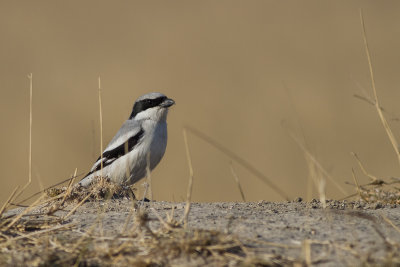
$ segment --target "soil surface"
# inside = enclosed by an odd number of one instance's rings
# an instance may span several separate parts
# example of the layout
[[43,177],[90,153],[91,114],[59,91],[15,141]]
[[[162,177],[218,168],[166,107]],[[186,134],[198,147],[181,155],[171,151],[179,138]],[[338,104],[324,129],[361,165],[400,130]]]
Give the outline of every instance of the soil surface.
[[[197,229],[216,231],[235,238],[244,246],[237,254],[250,253],[254,257],[261,259],[256,265],[305,265],[309,264],[317,266],[350,266],[366,264],[380,265],[384,264],[395,265],[400,263],[400,208],[395,205],[368,204],[360,202],[327,201],[327,207],[323,209],[319,201],[303,202],[299,199],[291,202],[275,203],[262,201],[257,203],[192,203],[188,219],[188,232]],[[173,213],[172,217],[177,221],[182,221],[186,203],[156,202],[149,203],[143,202],[137,202],[134,210],[132,201],[125,198],[105,201],[98,201],[86,202],[75,211],[64,223],[74,223],[74,227],[60,234],[67,236],[88,231],[95,225],[102,225],[94,230],[101,231],[101,235],[105,240],[121,236],[123,229],[127,229],[135,222],[129,219],[138,206],[147,213],[148,227],[154,232],[161,227],[162,222],[159,217],[166,221],[172,221],[166,217]],[[215,262],[181,260],[170,262],[165,265],[219,265]],[[74,207],[71,203],[62,210],[56,212],[56,216],[63,216]],[[18,213],[22,209],[15,209],[6,214]],[[235,265],[240,261],[233,261],[228,265]],[[234,256],[236,251],[229,251]],[[40,220],[40,215],[35,218]]]

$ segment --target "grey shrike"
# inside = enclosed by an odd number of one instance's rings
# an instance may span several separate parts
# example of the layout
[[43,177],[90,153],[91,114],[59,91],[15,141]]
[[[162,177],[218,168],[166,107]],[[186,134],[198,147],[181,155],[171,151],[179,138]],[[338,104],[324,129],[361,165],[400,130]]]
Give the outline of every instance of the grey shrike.
[[94,164],[90,171],[78,184],[85,187],[93,183],[95,177],[101,176],[101,160],[103,164],[102,174],[105,178],[115,183],[119,184],[130,185],[135,183],[146,176],[147,163],[149,160],[149,167],[152,171],[161,160],[165,152],[167,144],[167,124],[166,120],[169,107],[175,104],[174,100],[167,98],[164,94],[158,93],[149,93],[140,97],[135,101],[131,115],[125,122],[117,133],[113,138],[105,149],[103,153]]

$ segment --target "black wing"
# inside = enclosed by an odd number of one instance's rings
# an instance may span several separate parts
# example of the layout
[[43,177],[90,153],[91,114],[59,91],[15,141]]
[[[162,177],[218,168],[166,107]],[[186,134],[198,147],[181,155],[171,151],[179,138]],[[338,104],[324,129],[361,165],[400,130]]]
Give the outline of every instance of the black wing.
[[[139,132],[138,132],[134,135],[130,137],[124,142],[120,145],[112,149],[104,151],[102,156],[104,157],[99,156],[91,170],[85,177],[101,169],[101,162],[103,162],[103,168],[111,164],[116,160],[126,154],[133,150],[143,136],[145,131],[141,127]],[[127,148],[126,146],[127,143]]]

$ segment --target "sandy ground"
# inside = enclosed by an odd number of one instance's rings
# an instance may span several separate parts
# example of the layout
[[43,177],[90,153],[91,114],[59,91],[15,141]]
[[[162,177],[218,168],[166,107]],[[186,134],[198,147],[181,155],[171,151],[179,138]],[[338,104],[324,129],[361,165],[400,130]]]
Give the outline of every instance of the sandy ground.
[[[238,239],[245,249],[236,253],[238,254],[248,251],[255,257],[262,259],[257,265],[270,264],[274,262],[278,265],[302,265],[311,264],[317,266],[350,266],[366,264],[380,265],[386,263],[399,264],[400,246],[400,234],[399,230],[400,208],[393,205],[367,204],[360,202],[328,201],[327,208],[323,209],[318,200],[306,203],[299,199],[293,202],[277,203],[266,202],[250,203],[192,203],[188,224],[188,232],[195,229],[214,230]],[[119,237],[126,222],[135,223],[126,218],[132,215],[132,202],[126,198],[106,201],[88,202],[83,205],[63,223],[75,223],[74,227],[67,231],[63,231],[61,235],[67,236],[88,231],[96,224],[95,231],[105,240]],[[154,231],[160,228],[160,221],[157,216],[164,218],[174,210],[174,218],[178,221],[182,219],[184,213],[185,203],[158,202],[148,203],[138,202],[135,207],[140,206],[149,214],[148,226]],[[186,260],[170,262],[166,265],[219,265],[214,262]],[[66,214],[73,206],[67,206],[63,211],[57,211],[56,215],[61,216]],[[232,261],[229,265],[238,265],[241,261]],[[20,210],[12,210],[8,215],[14,213]],[[35,217],[40,220],[40,215]]]

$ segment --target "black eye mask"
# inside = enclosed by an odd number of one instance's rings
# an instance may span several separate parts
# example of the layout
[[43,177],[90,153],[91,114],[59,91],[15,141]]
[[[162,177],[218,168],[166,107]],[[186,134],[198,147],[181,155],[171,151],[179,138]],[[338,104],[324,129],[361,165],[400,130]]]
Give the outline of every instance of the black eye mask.
[[164,96],[163,97],[159,97],[154,99],[144,99],[139,101],[135,103],[131,114],[129,118],[130,119],[134,118],[138,113],[147,109],[150,108],[158,106],[168,98]]

